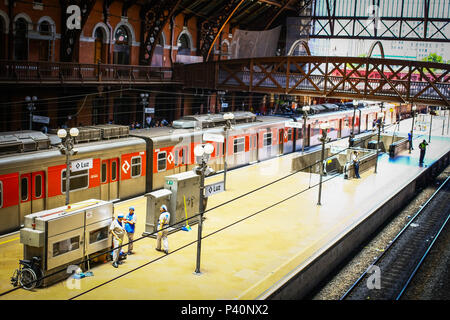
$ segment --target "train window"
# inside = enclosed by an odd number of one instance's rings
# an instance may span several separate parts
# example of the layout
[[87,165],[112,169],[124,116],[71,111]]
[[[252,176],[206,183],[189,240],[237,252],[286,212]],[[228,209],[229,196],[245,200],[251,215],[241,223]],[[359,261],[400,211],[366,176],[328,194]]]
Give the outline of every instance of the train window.
[[21,180],[21,201],[27,201],[28,199],[28,177],[23,177]]
[[40,198],[42,195],[42,175],[36,175],[35,178],[34,182],[35,194],[35,198]]
[[159,152],[157,156],[157,166],[158,172],[167,170],[166,169],[166,160],[167,152],[163,151],[164,152]]
[[[81,189],[87,188],[89,183],[89,178],[88,180],[89,174],[88,169],[84,170],[83,170],[76,172],[71,172],[70,177],[70,191],[73,191]],[[62,193],[66,193],[66,170],[65,168],[62,172]]]
[[117,161],[112,161],[111,166],[111,181],[116,181],[117,179]]
[[239,153],[244,151],[245,149],[245,139],[243,138],[236,138],[234,141],[234,153]]
[[55,257],[66,253],[75,250],[79,249],[80,236],[76,236],[69,239],[66,239],[62,241],[53,244],[53,257]]
[[89,242],[90,244],[101,241],[108,238],[109,227],[107,225],[106,227],[100,228],[96,230],[90,232],[89,237]]
[[272,133],[264,133],[264,146],[271,146],[272,144]]
[[186,164],[184,152],[184,149],[179,149],[174,151],[175,157],[174,163],[175,165],[176,166],[184,164]]
[[106,183],[107,181],[107,163],[105,162],[102,163],[101,172],[101,181],[102,183]]
[[139,156],[137,157],[133,157],[131,160],[131,175],[133,178],[141,175],[141,157]]
[[292,140],[292,129],[288,129],[288,133],[287,140],[290,141]]
[[3,206],[3,183],[4,182],[0,181],[0,208],[4,207]]

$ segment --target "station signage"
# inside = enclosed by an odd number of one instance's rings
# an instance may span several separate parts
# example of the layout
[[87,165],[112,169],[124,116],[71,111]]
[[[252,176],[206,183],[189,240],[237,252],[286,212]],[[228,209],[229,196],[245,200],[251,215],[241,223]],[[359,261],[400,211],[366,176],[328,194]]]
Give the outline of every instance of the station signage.
[[147,113],[154,114],[155,112],[155,108],[145,108],[145,113]]
[[38,123],[49,124],[50,122],[50,118],[48,117],[43,116],[33,115],[32,121]]
[[76,160],[71,162],[70,171],[72,172],[76,172],[88,169],[92,169],[93,167],[93,160],[91,157],[90,159]]
[[222,143],[224,142],[224,137],[223,135],[207,133],[204,133],[203,136],[203,140],[206,141],[212,141]]
[[224,183],[225,182],[221,181],[220,182],[213,184],[205,186],[205,196],[208,197],[215,194],[220,193],[224,191]]
[[285,127],[294,128],[302,128],[302,124],[300,122],[288,121],[286,122],[285,123]]

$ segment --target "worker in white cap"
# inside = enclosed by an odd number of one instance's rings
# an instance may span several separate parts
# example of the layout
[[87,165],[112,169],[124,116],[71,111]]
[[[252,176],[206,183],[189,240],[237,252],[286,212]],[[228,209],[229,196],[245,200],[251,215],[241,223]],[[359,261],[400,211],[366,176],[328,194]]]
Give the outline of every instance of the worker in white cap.
[[156,250],[158,251],[163,251],[163,250],[161,250],[161,238],[163,242],[164,251],[167,254],[169,249],[168,246],[168,241],[167,237],[168,233],[167,226],[169,225],[170,219],[170,214],[167,210],[167,209],[166,205],[162,205],[160,208],[160,212],[161,212],[157,228],[158,232],[157,235],[157,243]]
[[109,230],[113,236],[113,249],[114,247],[113,256],[113,263],[112,265],[116,268],[118,267],[119,257],[120,248],[117,248],[122,245],[123,240],[125,232],[125,229],[123,221],[124,216],[123,214],[119,214],[117,218],[118,219],[114,219],[110,226]]

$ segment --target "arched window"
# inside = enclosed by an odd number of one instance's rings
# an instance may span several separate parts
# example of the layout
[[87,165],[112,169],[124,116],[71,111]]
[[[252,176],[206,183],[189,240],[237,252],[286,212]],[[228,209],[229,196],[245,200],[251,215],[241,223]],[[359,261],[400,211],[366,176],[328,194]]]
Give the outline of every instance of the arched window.
[[224,60],[228,59],[229,53],[229,47],[227,42],[222,42],[221,49],[221,59]]
[[130,64],[130,40],[131,38],[128,31],[124,26],[120,26],[116,31],[114,37],[115,41],[114,48],[114,64]]
[[[39,43],[39,60],[42,61],[50,61],[51,51],[51,47],[52,43],[50,39],[48,40],[40,40]],[[51,36],[52,34],[52,30],[51,26],[49,22],[44,20],[39,25],[38,30],[41,36]]]
[[98,27],[95,32],[95,42],[94,63],[98,63],[99,62],[104,63],[108,62],[106,60],[105,35],[104,30],[100,27]]
[[182,34],[179,39],[178,42],[178,54],[183,55],[190,55],[191,48],[190,47],[190,40],[187,34]]
[[28,25],[27,21],[23,18],[18,18],[14,25],[15,30],[14,41],[14,58],[17,60],[28,60]]

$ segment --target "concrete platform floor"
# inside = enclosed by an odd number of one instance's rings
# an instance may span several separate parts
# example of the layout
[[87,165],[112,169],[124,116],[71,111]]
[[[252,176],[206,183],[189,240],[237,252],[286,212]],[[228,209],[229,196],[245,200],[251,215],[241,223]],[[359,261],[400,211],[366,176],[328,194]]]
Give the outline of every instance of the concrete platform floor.
[[[180,231],[169,236],[169,244],[171,253],[167,256],[154,250],[156,239],[146,238],[135,243],[135,255],[131,256],[117,270],[107,263],[93,267],[94,277],[64,281],[46,288],[32,291],[16,290],[0,299],[121,299],[160,299],[165,300],[188,299],[256,299],[264,297],[265,292],[280,282],[295,270],[301,268],[321,253],[350,228],[382,203],[395,191],[417,176],[425,167],[418,167],[419,151],[416,147],[412,154],[404,152],[393,161],[385,154],[379,157],[378,174],[369,171],[362,174],[362,179],[344,180],[342,176],[324,178],[321,207],[317,205],[318,187],[308,188],[318,183],[319,176],[315,174],[299,173],[256,192],[206,213],[203,231],[201,266],[202,275],[195,275],[197,227],[193,226],[190,232]],[[227,191],[210,197],[207,208],[211,208],[288,174],[290,170],[292,154],[227,172]],[[0,238],[0,293],[13,288],[8,282],[21,257],[22,249],[16,235]],[[429,165],[450,150],[450,137],[434,137],[427,150],[425,165]],[[135,205],[138,219],[137,235],[141,235],[144,229],[146,199],[142,197],[115,206],[115,212],[126,212],[129,205]],[[206,184],[221,180],[222,176],[218,175],[207,179]],[[292,196],[302,190],[301,194]],[[416,139],[422,138],[417,134]]]

